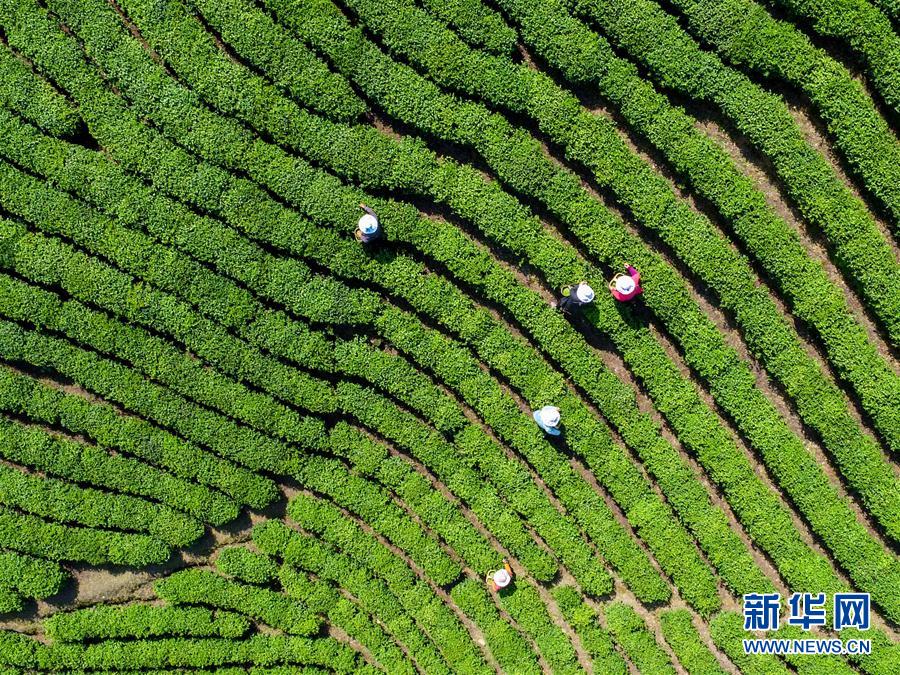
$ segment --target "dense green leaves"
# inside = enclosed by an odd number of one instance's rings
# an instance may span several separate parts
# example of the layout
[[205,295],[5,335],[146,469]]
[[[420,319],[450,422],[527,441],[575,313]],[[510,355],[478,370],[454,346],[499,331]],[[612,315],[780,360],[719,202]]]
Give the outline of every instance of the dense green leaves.
[[18,514],[0,506],[0,547],[33,556],[38,556],[52,560],[82,562],[94,565],[112,564],[142,567],[165,562],[170,557],[170,550],[160,540],[144,535],[122,533],[50,523],[34,516]]
[[693,625],[690,613],[685,610],[671,610],[661,614],[660,621],[664,638],[675,653],[678,659],[690,675],[713,674],[724,675],[724,671],[717,662],[707,646],[703,643],[697,630]]
[[72,136],[78,128],[79,120],[71,104],[45,81],[31,72],[26,64],[15,57],[7,45],[0,46],[0,103],[5,106],[20,111],[22,115],[50,133],[59,136]]
[[[139,417],[119,414],[110,404],[69,393],[27,376],[0,368],[0,410],[23,416],[31,421],[60,427],[73,434],[82,434],[103,446],[145,460],[182,478],[195,480],[207,486],[215,488],[244,504],[257,508],[263,508],[275,498],[276,488],[272,481],[203,450]],[[236,509],[211,492],[208,498],[225,510],[210,521],[214,524],[221,524],[221,518],[235,517]]]
[[551,593],[558,604],[566,620],[575,631],[591,658],[596,672],[606,673],[616,675],[628,672],[628,668],[623,658],[616,650],[611,636],[600,624],[597,612],[585,603],[575,588],[565,585],[558,585]]
[[[333,546],[339,546],[339,551],[315,538],[295,532],[282,523],[270,521],[254,528],[253,540],[262,551],[281,558],[288,564],[314,573],[321,578],[337,581],[357,598],[365,597],[372,605],[400,620],[404,614],[414,617],[426,629],[449,666],[476,672],[486,670],[483,660],[459,620],[438,598],[428,584],[419,579],[407,565],[379,542],[352,522],[342,518],[330,504],[305,495],[298,495],[289,506],[289,516],[304,530],[312,532]],[[429,649],[422,649],[423,659],[429,655]]]
[[[888,562],[874,542],[862,544],[868,537],[854,515],[844,505],[798,437],[791,433],[770,402],[755,388],[752,373],[722,341],[708,321],[685,322],[685,312],[691,303],[680,302],[667,286],[654,308],[670,317],[668,327],[682,335],[690,361],[711,379],[713,396],[737,419],[739,426],[764,453],[779,479],[820,533],[829,540],[848,569],[859,569],[860,551],[868,550],[873,570]],[[339,67],[374,95],[391,102],[396,112],[426,126],[429,131],[458,139],[462,124],[452,130],[436,125],[435,120],[474,114],[472,107],[459,108],[450,97],[441,96],[420,79],[414,88],[411,84],[412,74],[389,61],[324,4],[315,2],[315,10],[302,14],[278,5],[279,14],[306,39],[317,40]],[[816,368],[796,341],[794,351],[774,347],[772,353],[783,373],[797,383],[811,420],[825,436],[826,445],[845,462],[845,470],[856,472],[861,456],[871,458],[885,490],[871,490],[873,484],[860,471],[857,483],[877,501],[896,498],[896,484],[872,439],[863,435],[848,412],[837,389],[817,375],[808,382],[795,371],[794,365]],[[558,199],[563,176],[542,169],[540,163],[530,162],[534,188],[546,191],[561,208],[570,209],[577,203],[577,213],[588,208],[577,182],[564,193],[572,199]],[[504,178],[521,176],[527,145],[516,151],[506,145],[505,156],[515,158],[517,166],[502,174]],[[765,322],[755,324],[768,349],[775,346],[773,327]],[[654,267],[640,250],[629,247],[627,256],[641,261],[641,269]],[[481,136],[477,141],[465,137],[461,139],[489,149],[497,136]],[[793,527],[783,520],[785,535],[772,539],[772,548],[780,548]],[[350,54],[364,55],[369,71],[349,62]],[[436,119],[420,112],[425,105],[433,105],[443,116]],[[735,487],[750,485],[729,471],[723,473]],[[878,509],[886,523],[895,519],[896,510],[891,508]],[[759,537],[771,532],[768,519],[759,518]],[[708,275],[721,275],[720,265],[709,265]],[[760,491],[746,506],[756,512]],[[622,237],[613,237],[608,246],[612,254]],[[390,80],[373,75],[390,67]],[[821,384],[830,392],[823,397],[835,405],[824,405]],[[741,309],[749,312],[745,295],[740,298]],[[893,604],[892,594],[884,587],[886,601]],[[629,348],[644,346],[645,342],[629,342]],[[585,220],[581,227],[593,226],[596,220]],[[788,363],[792,352],[802,361]],[[335,37],[339,26],[345,30],[341,38]],[[844,525],[839,528],[833,527],[837,517]],[[830,504],[827,511],[821,510],[824,503]],[[850,544],[849,537],[860,542]],[[646,294],[650,303],[651,288]]]
[[79,645],[65,644],[47,645],[23,634],[2,631],[0,635],[0,664],[30,670],[44,670],[74,672],[78,669],[116,671],[142,671],[146,669],[181,668],[215,668],[219,666],[251,664],[266,666],[281,664],[318,665],[339,673],[369,672],[355,651],[331,638],[311,638],[257,634],[247,640],[172,638],[145,640],[106,641],[97,644]]
[[207,570],[189,569],[171,575],[155,584],[156,592],[162,597],[174,604],[197,604],[236,611],[263,622],[272,627],[294,635],[314,635],[319,629],[321,621],[298,601],[293,601],[271,590],[228,580]]
[[[95,446],[82,444],[64,437],[53,435],[39,428],[21,426],[2,416],[0,420],[0,455],[9,461],[63,478],[157,500],[215,524],[220,524],[237,515],[234,503],[221,496],[128,457],[113,455]],[[4,338],[10,342],[16,339],[12,325],[4,322],[7,329]],[[7,358],[15,358],[9,349],[0,349]],[[27,351],[27,345],[22,345],[23,351]]]
[[146,532],[175,547],[190,545],[202,535],[203,529],[199,522],[173,509],[126,495],[116,495],[97,490],[81,488],[70,483],[27,474],[6,466],[0,466],[0,504],[59,522],[69,522],[91,527]]
[[3,586],[14,589],[18,593],[26,597],[37,599],[44,598],[54,595],[58,592],[68,575],[56,564],[49,561],[33,558],[8,551],[0,551],[0,582]]
[[401,635],[388,633],[373,617],[347,598],[341,595],[337,588],[323,580],[315,580],[307,574],[293,567],[282,565],[278,571],[278,578],[285,593],[300,600],[318,614],[324,615],[329,623],[346,631],[348,635],[360,642],[387,672],[407,675],[415,672],[412,662],[416,656],[407,657],[398,645]]
[[100,605],[86,609],[57,613],[47,619],[44,624],[46,632],[55,642],[80,642],[121,638],[140,638],[174,636],[239,638],[249,630],[250,622],[243,616],[225,611],[214,611],[197,607],[178,607],[133,604],[118,606]]
[[[254,672],[501,672],[625,672],[722,672],[722,652],[747,672],[780,672],[781,662],[746,658],[728,594],[765,590],[868,590],[884,619],[897,618],[900,565],[881,537],[894,538],[900,501],[892,465],[849,412],[839,380],[890,448],[896,428],[897,378],[850,314],[841,293],[725,153],[580,19],[609,1],[459,0],[299,0],[119,0],[0,0],[0,87],[0,147],[0,540],[0,613],[58,592],[67,568],[126,564],[154,577],[160,601],[65,612],[26,629],[50,640],[0,633],[0,665],[12,670]],[[867,218],[841,222],[855,207],[784,127],[749,134],[766,152],[786,141],[777,170],[805,218],[820,225],[846,273],[873,244]],[[749,348],[824,447],[879,531],[872,533],[756,382],[767,375],[739,356],[739,337],[719,331],[681,274],[708,283]],[[577,319],[555,312],[546,300],[553,289],[582,277],[599,288],[626,259],[643,271],[647,293],[633,305],[619,305],[603,292]],[[899,651],[877,627],[871,658],[787,656],[787,666],[802,673],[894,673]],[[723,218],[724,236],[621,140],[619,125],[646,139]],[[349,237],[362,201],[376,208],[387,238],[375,251]],[[549,440],[533,423],[531,409],[549,403],[562,409],[563,437]],[[558,84],[565,79],[590,97],[597,88],[619,116],[601,118]],[[875,114],[850,95],[832,101],[833,125]],[[746,6],[743,0],[698,2],[687,25]],[[581,183],[584,169],[641,229],[637,233]],[[610,22],[612,42],[640,52],[641,43],[619,19]],[[513,565],[513,584],[498,591],[485,578],[506,561]],[[724,19],[706,35],[724,50],[734,23]],[[884,133],[875,125],[839,134],[844,144]],[[835,71],[805,85],[824,95],[842,76]],[[886,286],[875,317],[891,319],[893,290]],[[546,140],[574,164],[564,168],[544,152]],[[716,649],[711,650],[695,616],[710,623]],[[820,346],[829,374],[804,350]],[[756,66],[767,56],[750,44],[745,55]],[[772,62],[785,70],[800,63],[781,53]],[[225,529],[245,505],[257,510]],[[771,300],[770,288],[785,297],[787,312]]]
[[604,611],[609,629],[611,633],[640,672],[666,674],[674,674],[675,670],[668,656],[661,648],[639,615],[629,606],[619,601],[606,606]]
[[242,546],[224,548],[218,552],[215,562],[216,567],[224,574],[249,583],[260,584],[266,584],[272,582],[278,574],[278,567],[276,563],[266,556],[254,552]]

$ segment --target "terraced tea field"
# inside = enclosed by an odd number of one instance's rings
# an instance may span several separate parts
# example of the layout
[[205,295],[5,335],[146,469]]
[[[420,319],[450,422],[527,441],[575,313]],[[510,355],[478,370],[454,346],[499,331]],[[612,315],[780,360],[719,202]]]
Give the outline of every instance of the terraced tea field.
[[[314,0],[0,0],[0,672],[507,673],[900,674],[900,237],[900,6],[893,0]],[[744,594],[780,594],[782,621],[766,638],[870,640],[870,653],[748,655]],[[871,598],[871,626],[835,629],[832,596],[853,591]],[[785,613],[792,593],[824,594],[827,619],[808,633]],[[607,287],[627,265],[641,274],[636,296],[629,285]],[[582,280],[596,290],[593,300],[565,312],[558,304],[579,303]],[[559,410],[560,424],[538,413],[545,405]]]

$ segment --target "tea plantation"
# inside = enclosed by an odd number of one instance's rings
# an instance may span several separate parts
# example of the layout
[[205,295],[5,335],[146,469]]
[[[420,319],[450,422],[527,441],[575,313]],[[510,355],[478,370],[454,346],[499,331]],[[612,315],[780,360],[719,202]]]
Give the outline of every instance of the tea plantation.
[[[0,0],[0,673],[497,673],[897,675],[900,661],[900,4],[893,0]],[[747,653],[753,638],[838,645],[832,652]],[[867,594],[871,611],[842,626],[839,603],[847,593]],[[775,597],[777,625],[760,626],[750,607]]]

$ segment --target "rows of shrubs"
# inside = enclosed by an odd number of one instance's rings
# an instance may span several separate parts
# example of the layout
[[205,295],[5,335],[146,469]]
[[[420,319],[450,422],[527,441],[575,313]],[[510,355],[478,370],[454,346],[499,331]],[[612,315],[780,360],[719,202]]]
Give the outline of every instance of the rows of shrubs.
[[[222,552],[218,565],[234,582],[202,569],[177,573],[157,585],[160,594],[175,602],[231,608],[286,631],[311,636],[329,612],[378,646],[388,664],[402,657],[378,627],[321,581],[352,582],[372,610],[414,642],[416,658],[477,673],[489,667],[443,599],[341,511],[346,507],[399,547],[480,626],[499,661],[527,672],[536,669],[531,653],[502,646],[518,641],[481,587],[459,579],[460,567],[390,498],[390,491],[480,575],[498,564],[497,553],[409,462],[389,457],[386,444],[343,421],[331,429],[294,409],[352,418],[419,460],[476,514],[536,579],[551,580],[559,557],[589,594],[608,593],[612,580],[605,568],[589,573],[592,553],[577,526],[605,545],[599,551],[643,600],[667,600],[670,590],[600,499],[584,484],[535,430],[522,410],[462,347],[378,297],[313,273],[302,261],[269,255],[268,245],[309,257],[341,278],[371,281],[458,336],[532,404],[562,401],[568,445],[587,462],[686,599],[705,617],[720,607],[713,575],[691,542],[690,532],[731,589],[764,578],[705,491],[628,392],[629,413],[617,415],[614,403],[627,389],[599,365],[561,357],[564,370],[575,377],[650,469],[670,503],[658,498],[611,434],[532,351],[449,282],[401,254],[368,260],[336,233],[352,222],[359,198],[372,202],[390,225],[389,234],[447,268],[461,287],[476,289],[511,313],[554,358],[582,347],[579,336],[451,225],[426,221],[409,205],[373,199],[314,167],[336,161],[328,150],[301,161],[206,108],[192,91],[176,86],[125,30],[110,8],[49,0],[90,50],[109,42],[116,50],[94,56],[121,86],[126,99],[111,93],[71,43],[41,44],[42,10],[1,20],[16,48],[26,52],[79,102],[89,128],[124,166],[153,182],[150,189],[102,158],[43,136],[2,112],[0,124],[60,153],[43,160],[33,144],[20,151],[5,141],[3,155],[34,153],[32,170],[63,177],[70,190],[119,220],[108,218],[5,163],[0,163],[0,199],[30,225],[2,221],[3,267],[22,278],[0,275],[0,323],[0,356],[65,373],[79,383],[184,436],[184,441],[135,417],[129,434],[109,430],[115,410],[5,370],[0,375],[3,411],[61,425],[174,473],[3,420],[5,457],[43,469],[88,447],[74,479],[158,499],[164,505],[4,469],[0,474],[0,502],[44,517],[89,526],[148,531],[163,540],[49,522],[1,509],[0,546],[33,555],[35,544],[53,540],[49,558],[142,565],[168,558],[167,544],[182,546],[199,537],[201,520],[225,522],[238,503],[262,506],[271,500],[274,483],[250,470],[288,473],[335,504],[302,493],[289,507],[290,517],[319,540],[271,521],[253,532],[257,545],[286,566],[240,548]],[[480,211],[484,195],[514,212],[518,205],[495,188],[480,188],[474,170],[437,159],[417,143],[398,145],[364,132],[378,152],[396,152],[413,161],[407,175],[365,177],[372,187],[405,189],[445,201],[481,227],[492,241],[524,247]],[[817,531],[825,521],[851,522],[850,533],[822,535],[856,584],[871,590],[889,616],[895,609],[896,568],[843,505],[814,520],[807,505],[830,489],[804,470],[802,447],[793,474],[804,479],[788,490]],[[221,109],[238,115],[242,102],[217,99],[229,86],[224,70],[213,76],[200,47],[188,58],[190,39],[212,39],[179,3],[162,15],[140,0],[125,0],[123,8],[190,86]],[[327,641],[247,641],[158,639],[169,665],[210,666],[236,662],[318,662],[324,652],[335,655],[341,671],[361,664]],[[523,581],[496,599],[554,670],[576,669],[579,657],[531,584]],[[656,346],[630,352],[626,360],[654,390],[654,399],[692,448],[704,448],[698,429],[725,433],[709,412],[694,429],[674,392],[686,392],[706,412],[696,393]],[[152,648],[138,643],[33,647],[7,636],[11,666],[27,668],[70,665],[79,654],[94,668],[154,667]],[[523,504],[525,493],[547,499],[524,472],[416,367],[435,375],[546,476],[558,476],[550,487],[573,514],[563,519],[550,503]],[[610,632],[632,662],[655,672],[672,670],[670,659],[628,606],[612,604],[604,612]],[[356,94],[283,34],[282,44],[329,88],[330,102],[283,76],[282,87],[336,119],[355,119],[365,108],[341,107]],[[553,594],[590,654],[614,672],[624,663],[576,590],[562,586]],[[473,42],[505,55],[502,24],[492,12],[472,17],[424,3]],[[688,671],[715,667],[686,614],[674,614],[663,634]],[[272,300],[312,322],[349,323],[377,330],[417,366],[359,341],[338,339],[260,301]],[[838,587],[828,563],[797,546],[772,553],[776,562],[804,561],[795,579],[821,578]],[[524,248],[548,271],[560,259],[567,273],[600,275],[563,246]],[[218,7],[199,1],[235,37],[245,13],[266,33],[274,27],[235,0]],[[865,495],[876,518],[890,516],[890,493],[879,507],[879,472],[870,452]],[[646,332],[592,312],[587,318],[623,345]],[[269,135],[303,111],[286,103],[250,123]],[[348,141],[357,132],[303,113],[315,139]],[[480,485],[498,467],[529,483],[529,490]],[[256,186],[228,171],[247,174],[322,226],[301,221]],[[109,186],[126,187],[123,198],[77,182],[97,166]],[[52,133],[65,134],[18,98],[0,99]],[[427,424],[355,380],[331,384],[334,374],[365,380],[411,407]],[[118,636],[141,637],[156,620],[136,612]],[[198,638],[247,625],[223,612],[224,630],[199,622]],[[357,157],[333,165],[342,178],[359,178]],[[550,544],[550,555],[533,543],[516,512]],[[343,460],[293,452],[289,443],[332,452]],[[223,218],[227,224],[193,213],[163,192]],[[170,446],[165,453],[138,447],[144,434]],[[166,139],[184,130],[183,144],[213,164],[198,160]],[[156,493],[135,477],[135,466],[163,484]],[[224,236],[215,247],[191,229],[195,225]],[[710,375],[714,393],[724,398],[725,370]],[[127,98],[159,127],[144,127],[125,102]],[[0,575],[0,588],[14,604],[19,590]],[[236,488],[238,474],[258,478],[246,494]],[[706,455],[704,463],[722,470],[732,457]],[[292,599],[263,588],[279,579]],[[184,346],[215,368],[202,367],[181,352]],[[62,153],[78,160],[73,166],[53,166]],[[19,69],[21,81],[40,90],[40,82]],[[47,403],[19,400],[29,392],[47,397]],[[160,189],[139,206],[127,200]],[[264,71],[277,69],[272,48]],[[563,524],[554,539],[552,514]],[[365,552],[367,571],[353,562]],[[66,298],[34,284],[63,289]],[[51,89],[38,95],[60,102]],[[96,465],[113,471],[100,479]],[[477,197],[464,205],[467,188]]]
[[[734,367],[734,354],[722,364],[721,356],[698,349],[696,358],[708,364],[701,372],[720,375],[714,382],[713,393],[729,413],[738,418],[739,426],[765,453],[791,496],[803,505],[801,510],[813,523],[816,530],[826,537],[832,548],[840,551],[839,557],[847,569],[859,569],[860,550],[868,550],[874,561],[882,556],[874,542],[860,546],[868,538],[862,526],[827,484],[827,480],[799,439],[792,434],[775,409],[753,385],[753,376],[746,367]],[[377,96],[376,86],[398,86],[404,81],[402,67],[397,64],[390,81],[372,82],[371,72],[384,72],[390,62],[380,57],[379,52],[362,41],[361,35],[343,40],[336,36],[341,29],[333,25],[343,20],[339,14],[317,6],[316,11],[302,14],[293,14],[289,8],[282,8],[284,17],[306,39],[326,38],[331,41],[316,43],[331,54],[342,71],[352,73],[353,79],[362,86],[370,86],[369,96],[392,102],[404,99],[382,92]],[[856,446],[855,439],[877,452],[877,447],[863,436],[841,402],[841,412],[816,403],[817,414],[828,411],[850,422],[852,426],[840,425],[829,429],[835,441],[848,432],[842,443],[836,442],[828,446],[845,457],[860,455],[855,451],[851,454],[846,448]],[[438,105],[435,97],[433,109],[446,117],[452,110],[453,100],[443,97]],[[696,341],[698,335],[717,335],[710,324],[710,330],[691,331],[691,339]],[[349,56],[351,52],[358,57],[364,52],[368,61],[350,63]],[[819,507],[823,498],[831,505],[827,516]],[[834,520],[841,511],[840,521],[846,524],[840,528],[833,528]],[[523,155],[508,150],[507,155],[521,160]],[[545,185],[555,185],[544,173],[542,180]],[[774,428],[780,436],[777,441],[768,434]],[[318,28],[323,21],[331,23],[330,29]],[[892,511],[882,511],[882,517],[890,520]],[[424,82],[420,82],[418,91],[427,90]],[[671,306],[681,309],[681,305],[675,301]],[[809,483],[811,479],[817,484],[813,490]],[[425,106],[425,101],[420,98],[419,107]],[[468,128],[472,126],[460,124],[458,128]],[[422,120],[436,118],[423,115]],[[892,489],[882,494],[893,494]],[[372,61],[380,63],[377,69]],[[410,90],[403,90],[408,97]]]

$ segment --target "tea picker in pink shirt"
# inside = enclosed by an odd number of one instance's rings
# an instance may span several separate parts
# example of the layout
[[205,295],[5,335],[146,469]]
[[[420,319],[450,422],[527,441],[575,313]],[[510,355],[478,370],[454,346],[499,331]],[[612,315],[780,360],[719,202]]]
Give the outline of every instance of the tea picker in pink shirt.
[[643,290],[639,284],[640,280],[640,274],[635,268],[627,264],[625,267],[627,274],[617,274],[609,283],[609,288],[611,293],[616,300],[623,302],[628,301],[640,294]]
[[498,591],[509,586],[513,579],[513,574],[510,566],[505,560],[503,566],[503,567],[493,572],[489,573],[488,580],[490,586],[494,592]]

